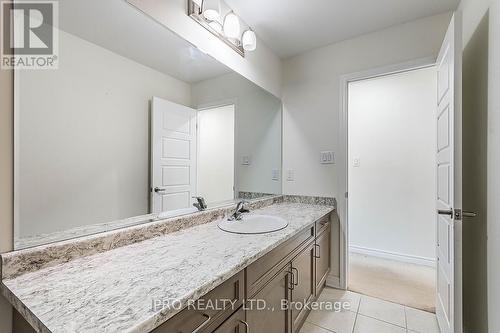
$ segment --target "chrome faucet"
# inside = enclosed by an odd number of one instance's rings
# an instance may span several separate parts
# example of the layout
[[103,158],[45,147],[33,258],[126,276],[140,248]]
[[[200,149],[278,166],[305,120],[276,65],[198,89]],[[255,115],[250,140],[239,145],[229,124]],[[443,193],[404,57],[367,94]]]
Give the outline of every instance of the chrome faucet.
[[202,211],[206,209],[207,207],[207,205],[204,198],[202,197],[192,197],[197,200],[197,202],[193,204],[199,211]]
[[232,221],[237,220],[241,220],[242,216],[243,213],[247,213],[251,211],[244,205],[248,204],[248,201],[243,200],[239,202],[238,201],[235,212],[233,213],[229,219],[230,220]]

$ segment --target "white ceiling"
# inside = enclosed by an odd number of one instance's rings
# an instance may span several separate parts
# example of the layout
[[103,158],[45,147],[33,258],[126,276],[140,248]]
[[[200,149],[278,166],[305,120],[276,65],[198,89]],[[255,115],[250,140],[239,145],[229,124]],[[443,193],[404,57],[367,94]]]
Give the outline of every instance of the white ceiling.
[[298,54],[304,51],[344,40],[367,33],[428,16],[446,12],[454,9],[458,6],[459,0],[224,0],[228,5],[247,23],[253,28],[266,45],[272,49],[279,57],[286,58]]
[[209,56],[201,52],[183,39],[127,3],[123,0],[65,0],[59,2],[59,25],[61,29],[144,65],[189,83],[196,82],[231,72],[228,68]]

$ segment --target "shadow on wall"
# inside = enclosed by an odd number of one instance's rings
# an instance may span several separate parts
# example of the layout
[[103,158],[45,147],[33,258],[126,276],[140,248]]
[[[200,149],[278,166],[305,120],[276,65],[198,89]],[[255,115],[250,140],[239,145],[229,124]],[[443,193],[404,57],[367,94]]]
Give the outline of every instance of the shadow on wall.
[[478,212],[478,217],[464,220],[463,229],[463,299],[464,323],[465,331],[481,333],[488,331],[487,288],[487,180],[488,86],[489,13],[486,13],[469,42],[464,49],[463,58],[463,200],[464,210]]

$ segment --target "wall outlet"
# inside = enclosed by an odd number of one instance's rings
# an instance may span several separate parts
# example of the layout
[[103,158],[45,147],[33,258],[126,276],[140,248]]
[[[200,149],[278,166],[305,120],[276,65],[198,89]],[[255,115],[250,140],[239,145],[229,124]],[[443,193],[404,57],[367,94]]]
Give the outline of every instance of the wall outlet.
[[272,172],[272,180],[277,181],[279,180],[279,170],[277,169],[273,169]]
[[334,153],[333,151],[323,151],[321,152],[320,153],[320,163],[323,164],[335,164]]
[[294,170],[289,169],[288,171],[287,169],[287,181],[294,181]]
[[246,156],[242,156],[242,160],[241,163],[242,165],[246,165],[247,166],[251,164],[251,160],[250,156],[244,155]]

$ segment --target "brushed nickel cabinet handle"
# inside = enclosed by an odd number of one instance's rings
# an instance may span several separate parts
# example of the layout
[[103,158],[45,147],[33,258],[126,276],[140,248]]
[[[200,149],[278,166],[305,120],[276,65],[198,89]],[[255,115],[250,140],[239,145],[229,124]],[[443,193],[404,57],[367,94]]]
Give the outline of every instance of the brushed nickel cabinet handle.
[[[314,256],[317,260],[318,259],[322,256],[320,256],[320,252],[321,248],[319,244],[314,244]],[[318,251],[316,250],[317,248],[318,250]]]
[[294,280],[294,276],[293,271],[287,271],[287,274],[291,276],[290,281],[290,282],[289,286],[288,286],[290,290],[294,290],[295,285]]
[[209,315],[203,313],[202,315],[207,318],[206,319],[206,320],[197,327],[192,333],[197,333],[199,332],[210,322],[211,318]]
[[[294,285],[297,286],[298,286],[299,282],[299,272],[297,268],[293,267],[292,266],[292,273],[294,277],[293,282]],[[296,271],[297,273],[297,277],[295,280],[295,273],[294,275],[293,271]]]
[[244,324],[246,329],[246,333],[250,333],[249,325],[246,321],[242,320],[238,320],[240,321],[240,323]]

